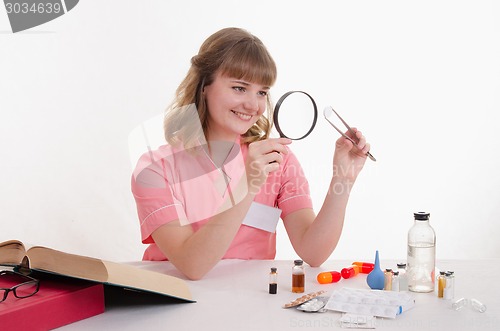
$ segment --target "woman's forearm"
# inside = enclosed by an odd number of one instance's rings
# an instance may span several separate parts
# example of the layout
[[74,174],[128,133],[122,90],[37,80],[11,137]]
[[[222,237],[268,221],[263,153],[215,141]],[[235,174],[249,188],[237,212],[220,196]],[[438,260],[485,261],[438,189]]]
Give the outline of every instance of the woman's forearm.
[[337,245],[341,235],[343,227],[346,209],[351,189],[354,182],[340,178],[334,177],[331,182],[323,204],[317,216],[304,233],[300,241],[300,247],[297,248],[299,254],[310,266],[318,266],[327,260]]
[[233,206],[211,217],[201,228],[196,231],[192,230],[191,226],[183,226],[177,223],[172,225],[167,224],[157,229],[153,234],[153,238],[155,242],[172,263],[184,274],[189,278],[194,280],[202,277],[215,266],[217,262],[221,260],[231,243],[239,229],[244,218],[254,198],[254,194],[248,193]]

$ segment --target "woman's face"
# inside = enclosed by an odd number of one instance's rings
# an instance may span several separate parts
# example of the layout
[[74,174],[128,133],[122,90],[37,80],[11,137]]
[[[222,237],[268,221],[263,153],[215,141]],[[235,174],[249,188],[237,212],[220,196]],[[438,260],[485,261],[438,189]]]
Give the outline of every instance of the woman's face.
[[205,86],[204,93],[208,110],[208,140],[218,140],[233,141],[239,136],[245,133],[256,122],[266,109],[267,97],[270,87],[265,86],[217,74],[212,84]]

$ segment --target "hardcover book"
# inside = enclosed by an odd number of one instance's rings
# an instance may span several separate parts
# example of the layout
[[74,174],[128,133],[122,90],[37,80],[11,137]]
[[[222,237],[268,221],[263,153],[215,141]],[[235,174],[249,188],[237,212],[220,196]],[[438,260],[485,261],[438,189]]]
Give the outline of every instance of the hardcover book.
[[[0,303],[0,329],[7,331],[15,331],[24,330],[39,331],[50,330],[87,318],[103,313],[105,309],[104,290],[102,284],[63,277],[52,277],[46,278],[42,275],[36,278],[39,280],[39,290],[34,295],[24,298],[18,298],[10,291],[5,300]],[[5,277],[0,277],[0,288],[9,288],[17,284],[6,281]]]
[[192,298],[188,285],[184,280],[170,275],[143,269],[130,265],[106,261],[91,257],[67,253],[46,247],[36,246],[27,249],[21,241],[15,240],[0,243],[0,265],[14,266],[20,269],[33,270],[39,273],[55,274],[117,287],[135,291],[151,293],[157,295],[172,297],[187,302],[195,302]]

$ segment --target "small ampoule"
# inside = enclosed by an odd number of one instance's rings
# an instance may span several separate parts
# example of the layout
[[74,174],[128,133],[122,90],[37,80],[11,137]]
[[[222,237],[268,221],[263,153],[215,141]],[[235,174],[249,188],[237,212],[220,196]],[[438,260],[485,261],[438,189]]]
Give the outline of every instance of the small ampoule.
[[478,300],[473,298],[474,299],[470,299],[470,304],[472,308],[473,309],[479,312],[484,313],[486,310],[486,305],[485,305]]
[[384,290],[392,291],[392,281],[393,273],[392,269],[386,269],[384,273]]
[[297,293],[303,293],[305,290],[305,274],[304,270],[303,261],[301,260],[294,260],[294,265],[292,269],[292,292]]
[[269,283],[269,293],[272,294],[277,294],[277,268],[273,267],[271,269]]
[[457,310],[459,310],[468,305],[474,310],[483,313],[487,310],[486,305],[485,305],[478,300],[473,298],[474,299],[459,298],[461,299],[459,299],[452,303],[452,309]]
[[461,309],[467,305],[467,299],[465,298],[461,298],[452,303],[452,309],[456,310],[460,310]]

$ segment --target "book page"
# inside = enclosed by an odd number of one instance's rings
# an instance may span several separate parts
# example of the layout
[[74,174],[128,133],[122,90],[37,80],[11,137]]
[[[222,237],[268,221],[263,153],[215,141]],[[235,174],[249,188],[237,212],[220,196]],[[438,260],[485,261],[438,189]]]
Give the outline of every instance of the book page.
[[193,301],[189,288],[184,280],[168,275],[148,270],[142,269],[129,265],[103,261],[108,271],[108,283],[114,285],[145,291],[171,296],[191,301]]
[[27,254],[30,260],[30,267],[33,269],[37,269],[63,275],[100,282],[106,282],[108,278],[106,268],[101,260],[94,258],[71,254],[44,247],[36,246],[29,249]]
[[17,240],[11,240],[0,243],[0,264],[8,265],[12,265],[16,266],[20,264],[26,253],[25,248],[22,242]]
[[175,277],[160,273],[142,269],[129,265],[105,261],[99,259],[63,252],[45,247],[35,246],[28,250],[27,255],[30,260],[30,267],[34,270],[98,282],[139,291],[149,292],[167,296],[175,297],[189,301],[193,301],[190,291],[185,281]]

